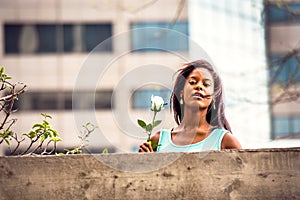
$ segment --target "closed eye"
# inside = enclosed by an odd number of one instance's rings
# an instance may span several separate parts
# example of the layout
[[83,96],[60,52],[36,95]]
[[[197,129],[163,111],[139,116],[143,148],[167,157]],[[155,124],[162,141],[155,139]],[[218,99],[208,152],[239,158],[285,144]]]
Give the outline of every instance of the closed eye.
[[211,86],[212,84],[210,80],[205,80],[203,83],[204,86],[207,87]]
[[189,83],[191,85],[195,85],[197,82],[194,80],[190,80]]

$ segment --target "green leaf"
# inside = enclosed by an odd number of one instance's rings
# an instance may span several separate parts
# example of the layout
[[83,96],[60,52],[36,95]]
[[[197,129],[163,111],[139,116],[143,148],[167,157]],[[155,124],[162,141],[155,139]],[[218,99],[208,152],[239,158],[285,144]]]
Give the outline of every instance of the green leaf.
[[52,129],[50,129],[48,130],[52,132],[54,137],[57,137],[58,135],[57,131]]
[[52,129],[48,128],[46,128],[46,132],[44,133],[47,133],[49,137],[55,137]]
[[43,128],[45,127],[41,124],[35,124],[31,127],[34,129],[35,128]]
[[92,123],[88,122],[84,125],[81,126],[87,126],[92,125],[90,124]]
[[44,128],[39,128],[35,130],[35,133],[38,134],[43,132]]
[[147,125],[146,124],[143,120],[138,119],[137,121],[140,126],[145,129]]
[[36,137],[36,132],[32,131],[30,131],[28,135],[31,139],[32,139]]
[[74,148],[71,152],[74,154],[78,153],[78,154],[82,153],[82,150],[78,148]]
[[51,126],[49,125],[45,125],[44,123],[44,128],[47,129],[51,129]]
[[40,142],[42,142],[46,139],[45,136],[46,135],[42,135],[40,138]]
[[54,137],[50,139],[52,140],[50,141],[57,141],[55,142],[62,141],[62,138],[58,137]]
[[1,74],[4,73],[4,67],[1,67],[0,72]]
[[13,132],[10,130],[5,130],[3,134],[4,137],[7,137],[13,134],[10,134]]
[[102,152],[102,154],[107,154],[108,153],[108,149],[106,147]]
[[152,125],[153,124],[148,124],[145,129],[147,132],[151,132],[153,128]]
[[153,128],[159,125],[162,121],[163,120],[156,120],[155,122],[154,120]]
[[72,151],[68,149],[63,149],[68,153]]
[[50,136],[51,138],[51,133],[47,131],[46,133],[45,131],[44,135],[43,133],[44,139],[46,139]]
[[52,119],[52,117],[51,116],[44,113],[42,113],[40,114],[46,118],[48,118]]

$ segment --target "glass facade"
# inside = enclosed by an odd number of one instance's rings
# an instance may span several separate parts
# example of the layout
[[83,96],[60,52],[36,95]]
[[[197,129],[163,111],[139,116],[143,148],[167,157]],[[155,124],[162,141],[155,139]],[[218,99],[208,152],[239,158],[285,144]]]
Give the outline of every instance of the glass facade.
[[285,58],[284,55],[273,55],[271,59],[270,72],[270,78],[271,84],[279,84],[283,85],[292,84],[300,84],[300,70],[299,63],[297,59],[300,55],[300,54],[296,54],[296,55],[289,57]]
[[[112,24],[4,24],[5,52],[7,54],[33,54],[46,53],[69,52],[90,52],[99,44],[112,36]],[[97,47],[97,51],[105,51],[112,52],[112,43],[107,41],[106,45],[101,45],[101,49]]]
[[283,23],[290,22],[300,22],[300,3],[289,3],[279,2],[276,4],[268,4],[266,8],[267,13],[268,21],[272,23],[281,22],[285,22]]
[[[15,101],[14,109],[17,109],[21,111],[26,111],[49,110],[66,110],[79,109],[83,110],[94,109],[111,109],[113,106],[111,102],[112,91],[110,90],[95,91],[97,92],[87,91],[77,92],[78,98],[72,96],[72,91],[64,91],[60,92],[54,91],[50,91],[44,92],[40,91],[32,92],[27,92],[21,95],[17,101]],[[76,98],[76,107],[72,108],[73,98]],[[96,99],[91,99],[92,96]]]
[[[152,95],[155,96],[161,96],[164,100],[164,102],[168,103],[169,106],[170,95],[171,97],[171,91],[167,89],[162,89],[158,90],[154,89],[140,89],[142,90],[137,90],[133,93],[132,98],[132,107],[135,109],[149,109],[151,106],[151,102],[150,100]],[[166,108],[170,107],[168,106],[164,107]]]
[[[132,31],[131,46],[132,50],[137,51],[149,52],[154,51],[188,51],[189,45],[188,37],[178,39],[178,33],[183,34],[187,36],[189,35],[188,30],[188,22],[176,22],[175,24],[171,24],[168,22],[142,22],[138,23],[134,23],[130,25],[132,29],[141,29],[138,31]],[[160,29],[146,29],[148,28],[162,28]],[[169,28],[173,31],[168,31]]]
[[274,139],[287,138],[300,138],[299,133],[300,135],[300,115],[298,116],[273,116],[273,137]]

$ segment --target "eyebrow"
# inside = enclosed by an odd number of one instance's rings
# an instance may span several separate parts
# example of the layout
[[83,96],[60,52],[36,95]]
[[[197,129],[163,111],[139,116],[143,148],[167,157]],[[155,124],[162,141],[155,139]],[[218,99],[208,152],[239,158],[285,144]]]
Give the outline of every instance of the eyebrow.
[[204,79],[202,80],[212,82],[212,80],[210,79]]
[[[208,78],[205,78],[202,80],[207,81],[213,82],[212,81],[212,80]],[[194,79],[198,79],[197,78],[196,76],[190,76],[190,78]]]

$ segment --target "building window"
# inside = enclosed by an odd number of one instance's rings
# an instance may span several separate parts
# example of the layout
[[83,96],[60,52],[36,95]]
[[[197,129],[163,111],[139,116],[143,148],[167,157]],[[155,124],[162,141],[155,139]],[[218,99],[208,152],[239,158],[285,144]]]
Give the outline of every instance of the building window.
[[300,116],[273,116],[273,139],[290,138],[300,138]]
[[[151,97],[152,95],[157,96],[161,96],[164,100],[164,102],[168,103],[169,106],[170,95],[171,97],[171,91],[168,89],[158,89],[160,90],[154,89],[141,89],[134,91],[134,92],[132,96],[132,108],[137,109],[149,109],[151,106]],[[164,107],[167,108],[168,106]]]
[[[111,37],[112,35],[112,29],[111,24],[101,24],[103,25],[93,24],[77,25],[69,24],[65,24],[64,26],[63,24],[64,44],[64,51],[67,52],[82,52],[80,51],[88,52],[92,51],[96,46],[105,40]],[[112,51],[112,45],[111,40],[103,45],[96,49],[98,51]]]
[[[111,102],[112,92],[111,90],[102,90],[100,91],[96,91],[96,93],[87,91],[77,92],[75,98],[76,106],[74,109],[72,104],[73,102],[73,95],[72,91],[56,92],[58,91],[38,92],[27,92],[19,96],[18,101],[15,101],[14,109],[25,111],[49,110],[66,110],[79,109],[83,110],[98,109],[110,109],[113,107]],[[95,100],[92,99],[94,96]]]
[[279,84],[283,86],[289,84],[300,84],[300,64],[298,60],[297,59],[300,55],[300,54],[293,55],[295,56],[285,58],[284,56],[274,55],[276,56],[271,56],[270,77],[270,81],[272,85],[275,84]]
[[[100,26],[96,24],[89,24],[83,26],[84,30],[83,37],[85,39],[83,39],[85,46],[85,51],[89,51],[88,52],[95,48],[95,44],[97,45],[99,44],[106,39],[112,36],[112,34],[111,25],[109,24]],[[106,46],[100,46],[103,48],[97,48],[97,50],[104,51],[111,51],[112,49],[112,45],[110,42],[110,45]],[[100,34],[94,34],[96,33],[102,33]]]
[[[133,23],[131,26],[132,29],[137,29],[136,31],[132,31],[131,48],[135,51],[148,51],[146,52],[153,51],[188,51],[189,47],[188,34],[188,22],[176,22],[171,28],[169,22],[156,22],[158,23],[153,22],[149,23]],[[164,28],[164,30],[154,28]],[[170,31],[167,31],[166,27],[170,29]],[[151,27],[155,29],[146,29]]]
[[299,22],[300,20],[300,3],[287,3],[281,2],[277,4],[268,4],[266,8],[267,15],[268,17],[268,21],[272,23],[281,22]]
[[[46,53],[69,52],[89,52],[95,48],[99,44],[112,36],[112,28],[111,24],[42,24],[4,24],[5,52],[7,54],[27,54]],[[112,51],[112,45],[111,40],[100,47],[96,51]]]

